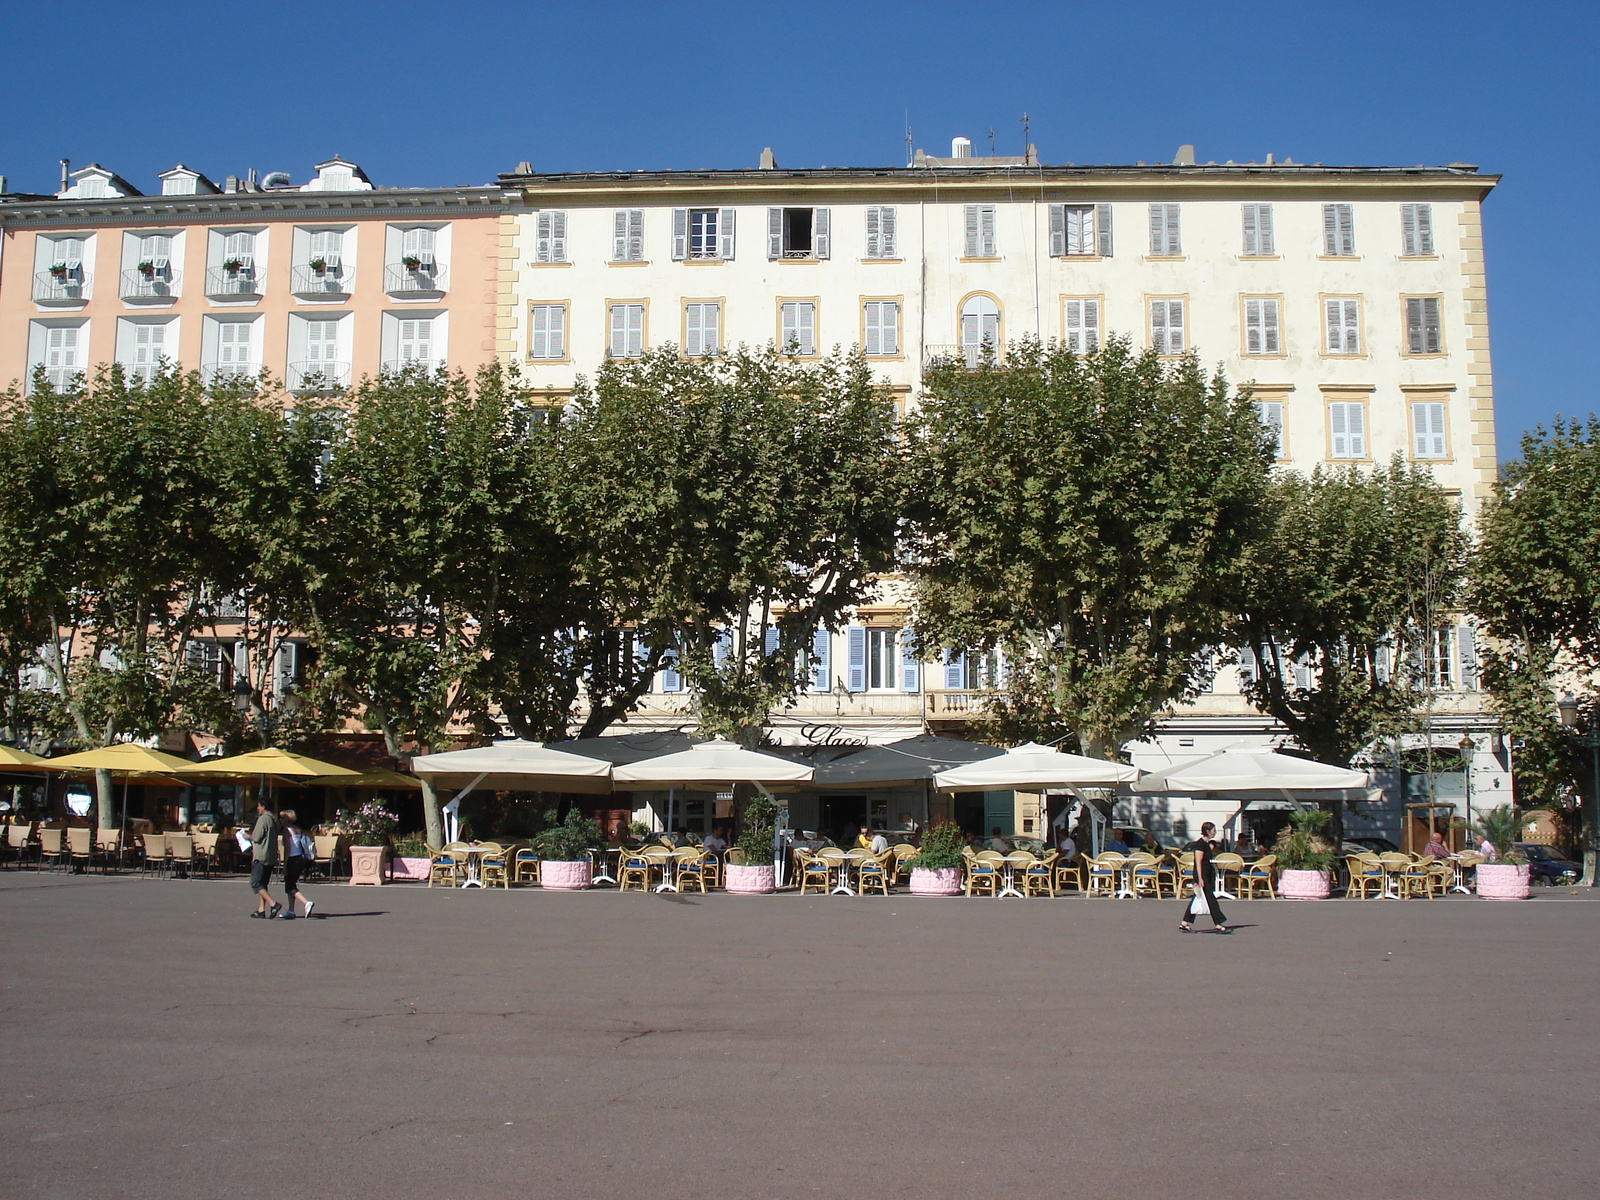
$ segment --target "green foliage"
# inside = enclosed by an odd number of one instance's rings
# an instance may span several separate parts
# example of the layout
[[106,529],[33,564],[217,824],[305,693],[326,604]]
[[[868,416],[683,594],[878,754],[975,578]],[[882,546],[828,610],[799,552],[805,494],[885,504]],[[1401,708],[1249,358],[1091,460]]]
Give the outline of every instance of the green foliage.
[[911,868],[940,869],[962,866],[963,861],[962,850],[966,841],[960,828],[955,822],[941,820],[933,823],[922,834],[918,855],[907,861]]
[[424,834],[420,832],[413,832],[391,839],[391,847],[394,857],[417,858],[427,858],[431,854]]
[[[1253,558],[1228,640],[1253,649],[1258,671],[1244,691],[1259,708],[1284,724],[1304,748],[1321,761],[1344,764],[1371,742],[1409,729],[1423,696],[1432,648],[1427,634],[1444,621],[1457,597],[1467,547],[1458,507],[1427,471],[1396,461],[1370,470],[1315,470],[1309,478],[1289,472],[1273,482],[1268,499],[1269,524]],[[1310,686],[1296,684],[1296,664],[1309,667]]]
[[746,865],[762,865],[772,862],[776,808],[771,798],[764,793],[757,793],[748,800],[743,811],[739,836],[735,844],[743,853],[743,859]]
[[1084,752],[1106,758],[1171,704],[1192,698],[1210,675],[1201,653],[1217,643],[1237,595],[1260,526],[1270,458],[1269,441],[1246,400],[1231,394],[1220,376],[1208,383],[1193,356],[1169,363],[1151,351],[1135,355],[1126,339],[1112,338],[1091,357],[1026,341],[1012,347],[1002,367],[987,363],[972,371],[956,363],[931,371],[922,408],[910,424],[912,463],[910,559],[917,595],[916,628],[927,648],[1006,649],[1010,662],[1031,662],[1025,706],[1077,731]]
[[1271,848],[1277,857],[1277,867],[1281,870],[1299,870],[1326,871],[1331,867],[1336,857],[1332,849],[1319,835],[1332,818],[1331,812],[1318,809],[1300,809],[1289,814],[1290,831]]
[[534,841],[544,859],[551,861],[578,861],[587,857],[590,850],[605,843],[598,823],[592,819],[584,817],[578,808],[572,807],[562,823],[542,833]]
[[398,830],[398,817],[377,800],[370,800],[356,806],[336,811],[332,824],[341,832],[349,836],[353,844],[368,846],[385,845]]
[[1482,811],[1476,826],[1477,831],[1494,846],[1500,862],[1515,864],[1527,863],[1527,858],[1521,851],[1514,848],[1521,835],[1523,823],[1510,804]]

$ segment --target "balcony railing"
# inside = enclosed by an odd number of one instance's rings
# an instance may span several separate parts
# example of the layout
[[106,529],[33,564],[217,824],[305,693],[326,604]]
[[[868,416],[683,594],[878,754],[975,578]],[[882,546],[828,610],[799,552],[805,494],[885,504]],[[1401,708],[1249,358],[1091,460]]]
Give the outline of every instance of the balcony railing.
[[45,270],[35,274],[32,299],[37,303],[78,303],[88,299],[91,276],[81,271],[75,271],[60,275]]
[[55,391],[66,391],[71,390],[82,375],[81,369],[74,367],[61,367],[57,368],[43,368],[42,377]]
[[292,268],[292,292],[298,296],[349,296],[353,285],[353,270],[343,266],[328,266],[320,271],[308,264]]
[[987,693],[973,689],[951,690],[930,690],[925,692],[929,717],[973,717],[982,714]]
[[210,363],[202,366],[202,381],[208,387],[222,386],[242,382],[253,384],[258,380],[263,368],[260,363],[234,362],[232,363]]
[[408,267],[403,263],[385,265],[384,289],[387,294],[399,296],[435,296],[446,292],[447,268],[439,264],[423,265],[414,268]]
[[963,366],[967,369],[976,369],[983,360],[986,346],[981,344],[963,344],[961,345],[926,345],[924,352],[924,370],[930,370],[937,367],[956,366]]
[[349,383],[351,369],[348,363],[321,360],[289,363],[287,385],[290,391],[304,394],[332,392],[347,387]]
[[147,273],[136,269],[121,271],[120,298],[126,301],[149,300],[166,300],[176,297],[181,279],[181,271],[159,270]]
[[396,374],[412,371],[430,373],[442,367],[444,363],[440,360],[412,358],[406,359],[384,359],[380,368],[386,373]]
[[262,293],[262,286],[253,267],[232,271],[220,266],[207,269],[206,292],[207,297],[259,297]]

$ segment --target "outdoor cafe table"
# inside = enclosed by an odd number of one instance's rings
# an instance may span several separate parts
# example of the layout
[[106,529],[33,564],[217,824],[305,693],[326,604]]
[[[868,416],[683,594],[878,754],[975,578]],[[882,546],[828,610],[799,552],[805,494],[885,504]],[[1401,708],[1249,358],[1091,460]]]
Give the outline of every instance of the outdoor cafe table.
[[869,849],[854,848],[845,852],[837,864],[837,882],[829,894],[842,894],[852,896],[858,894],[850,885],[850,872],[853,868],[859,870],[860,864],[876,857]]
[[480,858],[488,849],[487,844],[474,843],[460,843],[453,849],[465,858],[463,880],[457,885],[462,888],[476,887],[480,888],[484,886],[480,877]]
[[1016,872],[1019,868],[1025,871],[1028,865],[1036,861],[1036,857],[1028,851],[1013,851],[1003,857],[1003,886],[996,897],[1014,896],[1020,898],[1025,898],[1025,893],[1016,886]]

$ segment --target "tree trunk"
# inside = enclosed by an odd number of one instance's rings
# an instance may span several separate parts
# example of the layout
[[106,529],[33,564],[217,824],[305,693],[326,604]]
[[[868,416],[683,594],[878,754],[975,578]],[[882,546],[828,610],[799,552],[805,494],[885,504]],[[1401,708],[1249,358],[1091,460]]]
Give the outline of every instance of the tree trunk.
[[109,770],[95,770],[95,804],[98,828],[102,830],[112,830],[118,827],[115,799],[115,783]]
[[438,791],[434,783],[428,777],[418,775],[422,793],[426,840],[430,849],[437,850],[444,845],[443,834],[442,808]]

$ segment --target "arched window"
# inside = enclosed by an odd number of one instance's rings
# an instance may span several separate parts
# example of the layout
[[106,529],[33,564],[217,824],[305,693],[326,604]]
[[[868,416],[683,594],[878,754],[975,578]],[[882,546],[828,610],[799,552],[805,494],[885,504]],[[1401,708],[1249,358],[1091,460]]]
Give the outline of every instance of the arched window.
[[999,356],[1000,313],[993,299],[983,295],[976,295],[966,301],[962,309],[960,323],[961,348],[963,357],[968,367],[975,367],[983,356],[985,344],[990,348],[990,353]]

